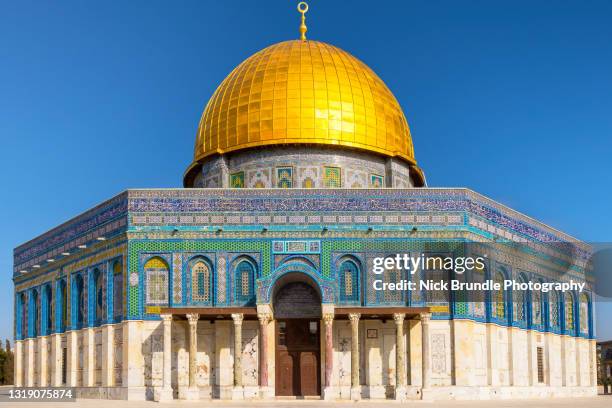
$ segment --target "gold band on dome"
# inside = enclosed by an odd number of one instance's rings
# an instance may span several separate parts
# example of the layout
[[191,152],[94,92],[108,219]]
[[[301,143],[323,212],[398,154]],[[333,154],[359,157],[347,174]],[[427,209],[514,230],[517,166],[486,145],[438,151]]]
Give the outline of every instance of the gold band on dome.
[[350,54],[334,46],[316,41],[293,40],[275,44],[256,53],[237,66],[217,88],[207,105],[200,121],[195,148],[194,162],[199,162],[206,157],[216,153],[225,153],[249,148],[275,145],[300,144],[348,147],[392,157],[399,157],[415,165],[412,141],[408,124],[398,102],[382,80],[365,64]]

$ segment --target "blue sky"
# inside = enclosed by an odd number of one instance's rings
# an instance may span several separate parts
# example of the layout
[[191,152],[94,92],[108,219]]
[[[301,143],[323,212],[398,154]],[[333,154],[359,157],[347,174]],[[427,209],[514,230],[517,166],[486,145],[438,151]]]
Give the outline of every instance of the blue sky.
[[[610,213],[612,198],[612,48],[611,1],[352,1],[312,0],[307,20],[309,38],[326,41],[349,51],[371,66],[389,86],[403,107],[412,130],[417,160],[427,175],[430,186],[466,186],[585,241],[609,241],[612,224]],[[294,1],[134,1],[70,2],[13,1],[0,3],[0,173],[3,195],[0,203],[3,231],[0,235],[0,269],[7,285],[0,286],[0,338],[12,336],[12,248],[129,187],[180,187],[182,174],[191,159],[196,128],[205,104],[220,81],[244,58],[272,43],[298,37],[299,16]],[[612,339],[611,306],[600,304],[598,308],[598,335]]]

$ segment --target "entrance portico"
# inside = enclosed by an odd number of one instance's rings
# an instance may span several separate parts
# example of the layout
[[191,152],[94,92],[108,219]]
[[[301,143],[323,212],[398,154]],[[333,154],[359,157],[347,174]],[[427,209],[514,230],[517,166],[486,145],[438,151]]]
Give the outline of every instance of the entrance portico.
[[[280,314],[276,316],[272,311],[275,305],[260,305],[256,307],[230,308],[162,308],[163,346],[163,384],[154,390],[154,399],[160,401],[171,399],[173,394],[172,379],[172,358],[172,330],[184,330],[187,321],[186,347],[188,358],[186,373],[176,373],[177,377],[184,375],[189,379],[187,386],[176,386],[178,399],[202,399],[197,382],[198,364],[198,324],[215,324],[220,331],[227,327],[227,338],[217,340],[226,342],[230,358],[226,359],[219,353],[215,359],[215,391],[208,397],[227,399],[290,397],[298,398],[320,396],[325,399],[393,398],[400,400],[420,397],[421,384],[411,382],[410,378],[422,377],[422,383],[428,384],[429,376],[427,329],[428,313],[427,308],[390,307],[386,308],[342,307],[318,303],[318,316],[310,316],[312,309],[301,317],[291,317],[291,313],[282,314],[282,302],[275,302]],[[246,370],[242,365],[243,345],[242,326],[249,321],[258,321],[257,350],[248,352],[257,354],[257,392],[247,392],[243,380]],[[369,329],[374,322],[385,328],[387,321],[393,322],[395,328],[393,349],[378,353],[373,343],[374,329]],[[419,364],[423,371],[417,375],[407,376],[411,362],[406,348],[421,346],[421,355],[427,357]],[[308,294],[301,281],[299,285],[289,284],[279,292]],[[418,328],[421,333],[421,344],[410,345],[410,331]],[[387,361],[377,365],[377,354],[382,361],[387,356]],[[389,371],[393,371],[393,378],[384,377]],[[388,343],[386,334],[390,329],[384,329],[384,341]],[[218,344],[214,348],[220,351],[224,346]],[[343,378],[350,378],[348,385]],[[351,333],[347,339],[344,333]],[[415,321],[417,325],[406,322]],[[345,356],[349,357],[347,366]]]

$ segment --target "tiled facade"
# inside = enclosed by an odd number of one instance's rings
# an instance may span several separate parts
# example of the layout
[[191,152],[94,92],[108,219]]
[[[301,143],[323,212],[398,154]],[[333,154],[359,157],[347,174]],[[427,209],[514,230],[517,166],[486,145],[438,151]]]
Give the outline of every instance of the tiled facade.
[[[528,302],[525,297],[492,294],[486,302],[451,299],[440,293],[374,292],[372,282],[372,258],[396,253],[436,252],[436,245],[450,244],[458,252],[465,251],[464,242],[480,243],[469,246],[471,250],[489,254],[483,279],[494,279],[497,273],[517,279],[583,280],[589,247],[467,189],[253,190],[252,189],[129,190],[15,250],[15,328],[20,365],[15,369],[19,383],[81,386],[82,395],[102,395],[110,398],[152,398],[162,372],[158,332],[160,307],[262,307],[271,303],[274,284],[289,271],[307,275],[318,287],[325,307],[430,307],[431,397],[444,397],[448,385],[467,386],[454,390],[471,399],[472,386],[508,387],[535,384],[536,353],[544,353],[544,382],[550,395],[589,394],[594,376],[593,306],[589,292],[554,298],[544,295],[540,302]],[[349,372],[341,367],[350,363],[350,327],[340,320],[334,323],[334,398],[351,398]],[[231,397],[230,391],[215,391],[215,385],[228,381],[212,350],[198,349],[198,360],[208,368],[199,371],[200,396]],[[252,322],[244,322],[243,367],[249,378],[245,378],[243,396],[257,395],[257,337],[259,330]],[[361,329],[380,332],[379,338],[364,340],[362,347],[376,348],[381,360],[361,361],[362,367],[380,367],[382,373],[392,362],[386,350],[388,329],[383,321],[365,320]],[[420,387],[421,355],[407,354],[408,386]],[[364,385],[374,394],[393,383],[372,368]],[[420,320],[406,320],[406,341],[409,349],[419,350],[420,340],[413,338],[420,329]],[[203,322],[197,328],[204,336],[214,336],[220,354],[225,340],[219,321],[214,329]],[[533,251],[529,258],[491,244],[495,239],[521,244]],[[189,351],[184,339],[176,338],[173,347],[181,365]],[[143,373],[130,366],[130,357],[145,363]],[[144,352],[135,351],[134,341],[151,345]],[[502,353],[507,359],[491,360],[487,355]],[[172,333],[179,335],[181,322],[175,320]],[[389,272],[383,279],[394,281],[400,276]],[[473,348],[457,349],[468,338]],[[518,356],[534,355],[532,363]],[[176,389],[187,379],[179,376]],[[205,374],[216,360],[213,373]]]

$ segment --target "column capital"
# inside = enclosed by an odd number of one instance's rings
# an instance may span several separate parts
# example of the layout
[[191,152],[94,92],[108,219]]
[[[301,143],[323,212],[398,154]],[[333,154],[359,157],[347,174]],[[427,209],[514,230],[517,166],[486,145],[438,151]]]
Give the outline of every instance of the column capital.
[[244,317],[244,314],[242,313],[233,313],[232,312],[231,317],[233,320],[235,325],[241,325],[243,321]]
[[350,313],[348,316],[351,323],[357,323],[359,320],[361,316],[361,314],[359,313]]
[[432,314],[430,313],[421,313],[420,316],[421,321],[424,323],[428,323],[430,321]]
[[265,326],[266,325],[272,320],[272,314],[270,313],[258,313],[257,316],[260,323],[260,324]]
[[160,314],[160,317],[163,322],[171,322],[173,317],[171,314]]
[[194,324],[198,324],[197,323],[199,319],[199,314],[197,313],[190,313],[185,315],[190,325]]
[[393,313],[393,318],[396,324],[399,325],[403,324],[406,314],[404,313]]
[[332,324],[335,316],[334,313],[323,313],[322,317],[322,321],[323,319],[325,325],[329,325]]

